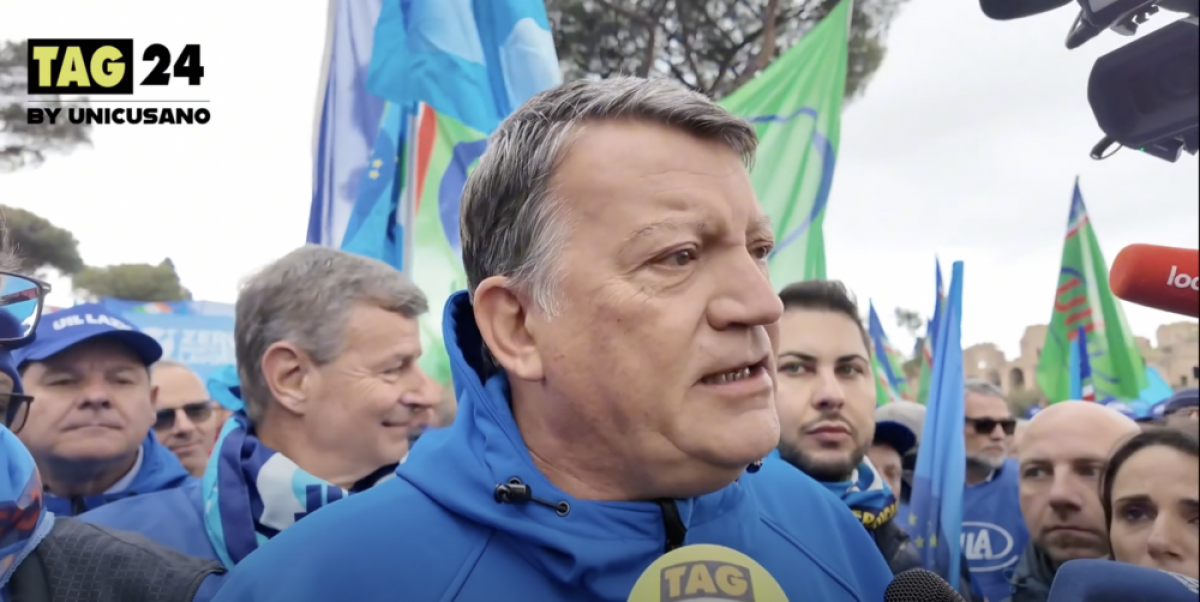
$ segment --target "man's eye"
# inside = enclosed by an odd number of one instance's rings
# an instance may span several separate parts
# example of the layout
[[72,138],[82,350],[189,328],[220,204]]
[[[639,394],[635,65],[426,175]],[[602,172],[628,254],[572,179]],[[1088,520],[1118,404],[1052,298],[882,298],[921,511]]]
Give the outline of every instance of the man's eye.
[[677,251],[672,253],[665,258],[668,265],[682,267],[686,266],[697,259],[696,250],[688,249]]

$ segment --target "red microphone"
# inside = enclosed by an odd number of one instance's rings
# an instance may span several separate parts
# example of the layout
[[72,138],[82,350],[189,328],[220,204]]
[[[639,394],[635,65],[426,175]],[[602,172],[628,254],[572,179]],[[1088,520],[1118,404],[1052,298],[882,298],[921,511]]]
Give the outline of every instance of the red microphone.
[[1141,305],[1195,318],[1200,316],[1200,250],[1136,244],[1124,248],[1115,258],[1110,273],[1110,288],[1114,295],[1124,300]]

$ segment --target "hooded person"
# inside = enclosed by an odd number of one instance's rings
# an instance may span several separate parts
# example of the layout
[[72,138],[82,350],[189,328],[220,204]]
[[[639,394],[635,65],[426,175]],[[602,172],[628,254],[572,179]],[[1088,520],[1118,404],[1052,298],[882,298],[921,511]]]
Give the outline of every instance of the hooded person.
[[[106,530],[68,518],[60,518],[48,509],[46,495],[33,457],[9,427],[21,430],[32,402],[27,397],[14,404],[15,395],[23,395],[22,383],[6,343],[0,343],[0,395],[9,402],[3,409],[4,423],[0,425],[0,602],[183,602],[210,597],[219,583],[214,577],[225,571],[218,564],[192,558],[158,546],[137,535]],[[9,315],[0,309],[0,325]],[[10,342],[13,338],[6,333],[0,338]]]
[[236,302],[235,338],[237,370],[221,369],[206,384],[215,402],[234,411],[221,430],[201,480],[178,489],[117,502],[80,517],[89,522],[138,533],[186,554],[218,560],[231,569],[265,542],[322,507],[365,490],[394,475],[395,467],[408,451],[409,433],[427,420],[438,400],[428,393],[427,379],[417,363],[422,351],[417,319],[428,306],[421,291],[397,270],[376,260],[329,248],[304,245],[273,262],[246,280]]
[[[760,464],[780,437],[774,390],[776,330],[782,308],[766,274],[772,235],[745,168],[757,145],[753,127],[702,96],[670,81],[621,77],[569,83],[534,96],[500,125],[463,190],[461,216],[462,258],[470,291],[453,294],[446,304],[442,329],[460,411],[451,427],[426,432],[393,479],[314,514],[261,547],[233,571],[216,599],[220,602],[443,600],[470,602],[560,601],[624,602],[644,571],[658,592],[654,561],[712,550],[707,544],[747,556],[767,571],[753,573],[755,590],[771,581],[791,600],[879,601],[892,575],[863,527],[836,496],[798,471]],[[714,586],[706,571],[693,586]],[[761,488],[742,486],[751,479],[767,479]]]
[[179,487],[192,479],[173,453],[158,443],[150,427],[154,424],[156,389],[151,385],[149,367],[162,356],[162,349],[156,340],[98,304],[83,304],[47,315],[37,324],[34,341],[12,353],[27,392],[39,401],[29,407],[25,425],[18,435],[37,463],[46,490],[45,505],[58,516],[75,516],[113,501]]

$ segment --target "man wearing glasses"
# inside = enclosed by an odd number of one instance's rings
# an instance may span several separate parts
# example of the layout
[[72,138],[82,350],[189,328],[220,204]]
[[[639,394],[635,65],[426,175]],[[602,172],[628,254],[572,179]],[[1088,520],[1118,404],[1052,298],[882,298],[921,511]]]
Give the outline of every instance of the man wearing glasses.
[[[46,283],[0,269],[0,420],[0,535],[0,600],[26,602],[179,602],[211,599],[224,568],[212,562],[189,557],[157,545],[138,535],[112,531],[57,515],[48,508],[49,497],[43,490],[43,483],[33,457],[16,435],[28,423],[35,398],[26,394],[11,351],[33,343],[45,295],[50,289]],[[0,267],[12,263],[12,255],[0,248]]]
[[963,519],[963,549],[970,566],[972,584],[979,594],[991,602],[998,602],[1008,597],[1009,579],[1030,537],[1020,511],[1017,463],[1009,457],[1017,424],[1003,392],[988,381],[967,379],[965,386],[964,406],[966,418],[964,433],[967,459]]
[[85,304],[62,310],[39,320],[33,342],[12,352],[26,391],[35,401],[26,405],[19,437],[36,459],[46,490],[46,505],[58,516],[74,516],[116,500],[178,487],[191,478],[175,456],[155,439],[151,431],[155,418],[155,390],[151,384],[148,366],[159,360],[163,352],[157,341],[97,304]]
[[153,429],[158,441],[173,452],[190,474],[197,477],[203,476],[212,450],[220,430],[230,413],[210,398],[205,384],[197,374],[184,364],[163,358],[151,367],[151,383],[157,390],[156,417]]

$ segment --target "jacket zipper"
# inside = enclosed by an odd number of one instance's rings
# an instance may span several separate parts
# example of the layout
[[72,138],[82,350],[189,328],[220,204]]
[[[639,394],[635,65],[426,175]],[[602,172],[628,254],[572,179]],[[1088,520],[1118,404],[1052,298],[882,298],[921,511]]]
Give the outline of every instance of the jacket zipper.
[[670,552],[683,546],[686,538],[687,530],[681,518],[675,501],[671,499],[660,499],[655,501],[660,507],[666,537],[665,544],[665,552]]

